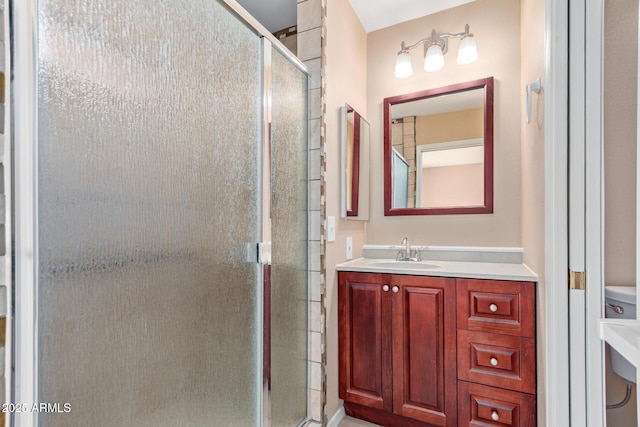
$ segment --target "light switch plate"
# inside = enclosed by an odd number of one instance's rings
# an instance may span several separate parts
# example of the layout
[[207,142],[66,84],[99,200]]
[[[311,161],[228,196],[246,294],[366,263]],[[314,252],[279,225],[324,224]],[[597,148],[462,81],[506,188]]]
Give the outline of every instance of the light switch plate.
[[353,258],[353,248],[352,237],[346,237],[346,260],[349,260]]
[[327,242],[335,242],[336,236],[336,227],[335,216],[328,216],[327,219]]

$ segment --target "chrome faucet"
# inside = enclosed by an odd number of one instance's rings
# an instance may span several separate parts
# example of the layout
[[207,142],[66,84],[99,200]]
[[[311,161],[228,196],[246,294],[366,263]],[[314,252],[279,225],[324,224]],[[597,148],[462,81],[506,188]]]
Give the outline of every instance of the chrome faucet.
[[402,241],[402,246],[404,246],[404,250],[400,250],[397,255],[396,260],[399,261],[421,261],[420,255],[417,249],[415,251],[415,257],[411,257],[411,250],[408,238],[404,237]]

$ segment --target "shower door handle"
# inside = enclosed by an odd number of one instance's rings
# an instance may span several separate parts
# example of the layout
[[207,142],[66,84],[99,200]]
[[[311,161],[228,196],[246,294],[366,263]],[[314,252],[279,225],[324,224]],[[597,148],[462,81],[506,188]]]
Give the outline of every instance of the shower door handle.
[[259,242],[257,245],[257,252],[258,250],[257,259],[259,264],[264,265],[271,265],[271,242],[270,241],[266,242]]

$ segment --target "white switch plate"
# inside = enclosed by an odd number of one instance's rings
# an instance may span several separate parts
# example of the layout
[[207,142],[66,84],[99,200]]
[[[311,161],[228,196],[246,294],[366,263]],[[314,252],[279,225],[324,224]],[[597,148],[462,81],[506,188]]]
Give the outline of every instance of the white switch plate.
[[352,237],[346,237],[346,259],[349,260],[353,258],[353,248]]
[[328,216],[327,219],[327,242],[335,242],[336,236],[336,228],[335,217],[333,216]]

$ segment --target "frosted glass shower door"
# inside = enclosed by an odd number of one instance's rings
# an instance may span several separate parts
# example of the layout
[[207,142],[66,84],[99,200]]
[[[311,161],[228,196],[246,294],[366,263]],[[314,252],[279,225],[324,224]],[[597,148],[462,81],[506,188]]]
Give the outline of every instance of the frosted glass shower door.
[[130,0],[38,0],[38,172],[37,176],[38,252],[38,401],[70,403],[70,413],[39,413],[40,426],[255,426],[261,423],[261,269],[255,259],[255,246],[261,237],[261,173],[262,59],[260,38],[217,1]]
[[307,372],[308,302],[307,210],[308,206],[307,141],[307,75],[291,63],[274,48],[271,57],[271,201],[272,262],[271,271],[271,426],[276,427],[294,427],[305,419],[307,414]]

